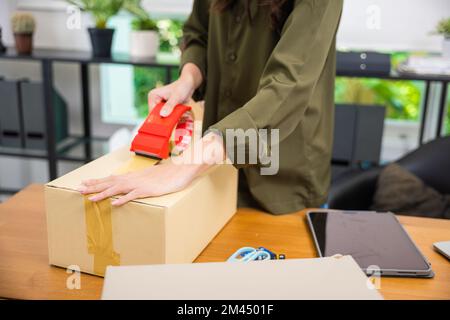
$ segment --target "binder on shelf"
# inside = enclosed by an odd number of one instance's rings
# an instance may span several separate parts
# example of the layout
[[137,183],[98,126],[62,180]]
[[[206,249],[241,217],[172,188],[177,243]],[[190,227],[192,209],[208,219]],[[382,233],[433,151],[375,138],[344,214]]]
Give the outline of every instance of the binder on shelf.
[[0,145],[6,147],[20,148],[24,146],[23,125],[22,120],[22,114],[20,96],[20,82],[15,80],[0,80],[0,123]]
[[[21,89],[20,91],[22,104],[23,114],[24,140],[26,148],[33,149],[46,149],[46,130],[45,109],[42,83],[36,82],[25,81],[20,83]],[[53,100],[55,127],[55,139],[57,143],[68,137],[68,125],[67,104],[57,91],[54,88]]]

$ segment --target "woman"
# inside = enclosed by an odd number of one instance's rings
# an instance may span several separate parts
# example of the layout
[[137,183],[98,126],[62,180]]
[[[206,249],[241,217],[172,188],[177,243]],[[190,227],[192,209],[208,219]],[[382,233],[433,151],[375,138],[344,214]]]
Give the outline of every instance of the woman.
[[[334,109],[335,42],[344,0],[273,0],[195,0],[192,12],[184,27],[184,42],[180,78],[172,84],[153,90],[149,93],[150,108],[162,101],[167,101],[161,112],[161,116],[167,116],[176,104],[186,102],[193,96],[198,99],[205,99],[205,112],[204,127],[217,130],[225,135],[226,129],[279,129],[279,169],[276,175],[260,175],[261,164],[234,164],[240,169],[239,197],[240,205],[258,207],[275,214],[293,212],[308,207],[318,207],[325,203],[330,179],[330,167]],[[203,144],[217,146],[219,151],[211,153],[202,163],[178,165],[171,163],[152,167],[140,172],[96,180],[86,181],[80,191],[86,194],[99,193],[90,199],[96,201],[118,194],[125,194],[112,205],[121,205],[135,198],[161,195],[177,191],[187,186],[195,177],[214,163],[225,158],[223,143],[218,134],[210,133],[203,138]],[[248,152],[251,147],[247,140],[242,147]],[[232,150],[227,149],[228,156]]]

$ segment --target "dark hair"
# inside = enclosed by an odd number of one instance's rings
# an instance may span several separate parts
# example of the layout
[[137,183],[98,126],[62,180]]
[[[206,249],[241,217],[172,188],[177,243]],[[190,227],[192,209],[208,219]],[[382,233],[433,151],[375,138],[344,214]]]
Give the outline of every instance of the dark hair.
[[[246,3],[247,12],[249,12],[249,1],[258,1],[260,6],[270,6],[270,20],[272,28],[280,32],[287,18],[292,10],[293,1],[289,0],[244,0]],[[222,12],[233,7],[237,2],[243,0],[215,0],[212,5],[212,9],[217,11]]]

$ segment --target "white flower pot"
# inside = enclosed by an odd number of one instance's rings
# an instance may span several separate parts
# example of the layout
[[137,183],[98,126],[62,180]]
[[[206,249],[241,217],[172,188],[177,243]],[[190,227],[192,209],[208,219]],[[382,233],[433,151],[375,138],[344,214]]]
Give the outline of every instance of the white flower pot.
[[442,56],[446,58],[450,59],[450,37],[445,37],[443,41]]
[[159,47],[159,35],[157,31],[132,31],[130,37],[130,55],[137,58],[151,58],[155,57],[158,51]]

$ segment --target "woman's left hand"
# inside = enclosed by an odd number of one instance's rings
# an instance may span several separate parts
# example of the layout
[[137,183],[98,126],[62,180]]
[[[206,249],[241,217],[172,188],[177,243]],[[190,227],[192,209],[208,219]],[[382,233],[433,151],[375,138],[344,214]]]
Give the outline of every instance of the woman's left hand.
[[168,163],[147,168],[143,170],[122,175],[113,175],[105,178],[83,181],[78,191],[85,195],[94,194],[88,199],[95,202],[114,196],[124,195],[113,201],[111,205],[120,206],[137,198],[155,197],[179,191],[183,189],[189,185],[198,173],[200,167],[193,165],[177,165],[172,163]]

